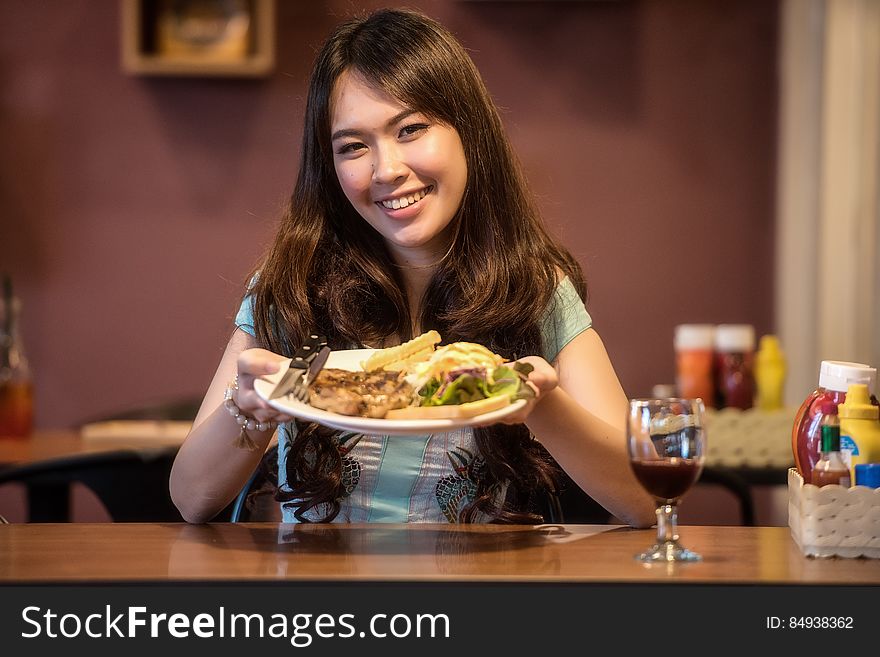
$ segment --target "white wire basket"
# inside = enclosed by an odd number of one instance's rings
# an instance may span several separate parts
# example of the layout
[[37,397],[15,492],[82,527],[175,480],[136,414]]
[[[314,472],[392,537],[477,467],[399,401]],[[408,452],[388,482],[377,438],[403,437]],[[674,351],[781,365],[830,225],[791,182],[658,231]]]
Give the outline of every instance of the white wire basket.
[[861,486],[847,488],[837,485],[819,487],[806,483],[795,468],[790,468],[788,476],[789,492],[789,524],[793,538],[805,555],[819,557],[880,558],[880,490]]

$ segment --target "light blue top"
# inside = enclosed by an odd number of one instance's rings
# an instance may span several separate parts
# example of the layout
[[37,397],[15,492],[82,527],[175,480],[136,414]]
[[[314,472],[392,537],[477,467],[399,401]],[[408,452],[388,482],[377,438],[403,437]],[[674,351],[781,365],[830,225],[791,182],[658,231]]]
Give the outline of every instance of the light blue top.
[[[334,522],[455,522],[460,509],[470,501],[475,491],[482,464],[472,430],[463,429],[446,433],[423,436],[377,436],[340,433],[339,446],[349,450],[343,458],[344,482],[350,493],[341,500],[341,510]],[[552,364],[562,349],[579,334],[591,327],[591,319],[569,278],[564,278],[559,284],[542,324],[543,357]],[[279,426],[279,487],[287,487],[286,459],[294,424]],[[253,299],[249,294],[244,300],[235,319],[235,325],[253,336]],[[291,503],[282,503],[283,522],[297,522]],[[313,510],[305,515],[312,520],[319,520],[323,514]]]

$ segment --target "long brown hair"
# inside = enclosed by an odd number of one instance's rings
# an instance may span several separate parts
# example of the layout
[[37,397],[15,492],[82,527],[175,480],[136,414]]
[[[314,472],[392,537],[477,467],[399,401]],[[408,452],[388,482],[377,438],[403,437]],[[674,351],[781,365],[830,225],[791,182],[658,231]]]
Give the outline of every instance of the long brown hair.
[[[496,108],[473,62],[453,35],[435,21],[413,10],[383,10],[340,24],[318,53],[309,85],[300,165],[295,189],[272,246],[259,266],[253,287],[255,331],[260,345],[286,355],[311,330],[327,335],[332,349],[410,339],[413,313],[382,237],[360,217],[344,196],[335,173],[330,137],[330,98],[340,74],[349,70],[414,110],[456,129],[464,147],[468,176],[462,202],[452,222],[454,237],[450,252],[439,265],[423,297],[418,324],[425,330],[436,328],[447,342],[465,340],[480,342],[508,359],[543,353],[540,327],[562,273],[569,277],[583,299],[587,290],[577,261],[548,234],[535,207]],[[540,516],[522,511],[533,505],[534,492],[555,488],[556,465],[523,425],[476,429],[476,441],[488,471],[474,501],[461,512],[461,521],[475,521],[482,512],[502,522],[535,522]],[[331,430],[300,423],[287,458],[291,494],[279,493],[279,499],[294,501],[299,519],[310,509],[321,509],[328,521],[337,515],[342,494],[341,460]],[[507,504],[495,505],[496,494],[508,483]]]

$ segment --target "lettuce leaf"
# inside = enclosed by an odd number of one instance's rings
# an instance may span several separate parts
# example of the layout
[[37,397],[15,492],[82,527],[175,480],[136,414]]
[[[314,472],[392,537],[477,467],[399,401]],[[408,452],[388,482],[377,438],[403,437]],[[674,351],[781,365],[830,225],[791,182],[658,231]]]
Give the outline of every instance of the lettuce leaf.
[[503,365],[495,369],[493,373],[494,384],[489,385],[484,377],[464,371],[453,380],[445,384],[437,379],[432,379],[419,391],[422,406],[456,405],[503,395],[509,396],[512,401],[534,397],[534,392],[531,387],[525,384],[528,375],[534,368],[530,365],[516,362],[513,366]]

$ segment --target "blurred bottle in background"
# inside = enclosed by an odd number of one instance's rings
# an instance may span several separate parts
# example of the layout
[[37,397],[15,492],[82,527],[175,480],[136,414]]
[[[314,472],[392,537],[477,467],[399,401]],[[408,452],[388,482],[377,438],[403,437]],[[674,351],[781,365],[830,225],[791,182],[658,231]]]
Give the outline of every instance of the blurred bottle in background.
[[753,326],[744,324],[722,324],[715,327],[716,404],[719,409],[729,407],[745,410],[753,407],[755,394],[754,363],[755,334]]
[[674,336],[674,347],[676,363],[676,385],[678,396],[691,399],[700,398],[706,407],[713,407],[715,403],[715,389],[713,373],[714,326],[707,324],[682,324],[675,327]]
[[677,387],[673,384],[655,384],[652,388],[652,397],[656,399],[665,399],[674,398],[680,396],[677,391]]
[[0,302],[0,438],[23,438],[31,435],[33,419],[33,393],[31,376],[21,337],[20,326],[21,301],[14,295],[10,276],[4,274]]
[[760,338],[758,351],[755,356],[754,372],[756,387],[756,406],[760,409],[766,411],[778,410],[783,408],[784,387],[786,374],[786,360],[777,336],[773,335],[765,335]]
[[[825,402],[832,402],[838,405],[843,404],[846,399],[846,392],[850,384],[859,383],[867,386],[869,393],[874,389],[876,378],[876,369],[866,364],[842,361],[822,361],[820,365],[818,388],[808,395],[796,414],[792,430],[792,451],[798,471],[806,481],[811,481],[812,470],[820,456],[820,439],[821,405]],[[871,402],[876,406],[877,400],[872,395]]]

